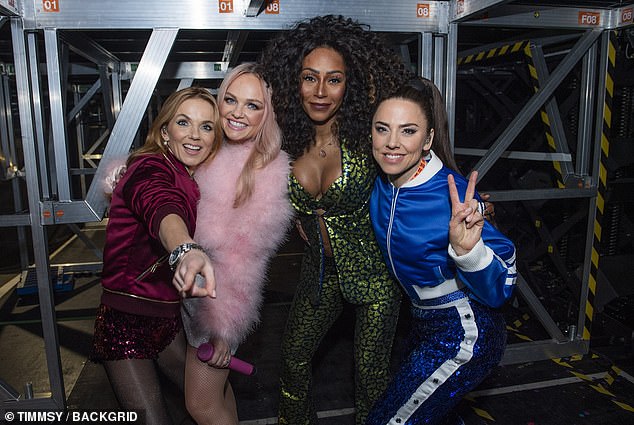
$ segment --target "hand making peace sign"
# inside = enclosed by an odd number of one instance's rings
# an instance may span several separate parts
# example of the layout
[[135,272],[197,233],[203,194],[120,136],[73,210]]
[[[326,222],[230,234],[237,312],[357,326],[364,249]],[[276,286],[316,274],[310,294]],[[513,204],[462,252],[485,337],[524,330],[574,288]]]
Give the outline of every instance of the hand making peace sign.
[[449,224],[449,241],[458,256],[467,254],[476,244],[480,240],[484,221],[483,217],[478,210],[478,204],[477,200],[473,199],[475,192],[475,187],[478,173],[474,170],[469,177],[464,202],[460,201],[458,193],[453,175],[449,174],[447,178],[452,209],[451,218]]

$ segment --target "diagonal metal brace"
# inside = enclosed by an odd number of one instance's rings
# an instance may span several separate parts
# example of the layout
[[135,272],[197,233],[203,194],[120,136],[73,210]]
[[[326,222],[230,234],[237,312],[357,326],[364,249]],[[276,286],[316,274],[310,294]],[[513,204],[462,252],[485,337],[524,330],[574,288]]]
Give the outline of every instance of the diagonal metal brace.
[[555,90],[576,64],[583,56],[588,49],[592,46],[602,33],[601,29],[593,29],[584,34],[573,47],[542,86],[521,110],[487,152],[473,168],[478,171],[478,180],[479,182],[508,147],[547,100],[553,95]]

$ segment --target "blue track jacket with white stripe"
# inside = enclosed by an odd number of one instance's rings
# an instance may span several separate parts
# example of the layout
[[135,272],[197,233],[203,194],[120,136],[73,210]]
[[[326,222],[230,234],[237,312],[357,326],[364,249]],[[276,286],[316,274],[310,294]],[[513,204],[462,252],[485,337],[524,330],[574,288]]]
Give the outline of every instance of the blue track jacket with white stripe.
[[[431,158],[421,173],[417,177],[397,189],[383,174],[376,179],[370,203],[370,214],[376,237],[389,267],[415,305],[421,300],[421,288],[434,287],[452,279],[462,282],[472,293],[473,298],[491,307],[500,307],[512,294],[516,279],[515,248],[510,240],[485,220],[481,239],[467,255],[457,256],[449,244],[449,222],[451,215],[451,204],[447,179],[449,173],[453,174],[461,201],[464,197],[468,182],[464,177],[445,167],[440,159],[432,152]],[[476,192],[475,199],[480,199]]]

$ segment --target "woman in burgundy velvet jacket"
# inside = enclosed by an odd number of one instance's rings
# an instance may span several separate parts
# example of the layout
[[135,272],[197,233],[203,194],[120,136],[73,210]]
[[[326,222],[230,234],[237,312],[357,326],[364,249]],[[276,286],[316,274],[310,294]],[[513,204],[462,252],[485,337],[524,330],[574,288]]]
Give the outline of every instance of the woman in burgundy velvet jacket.
[[[212,263],[204,249],[193,241],[200,192],[193,175],[199,165],[213,157],[219,149],[222,137],[216,100],[205,88],[191,87],[172,94],[165,102],[154,122],[143,146],[128,157],[127,170],[113,190],[106,235],[102,279],[103,293],[96,319],[91,359],[103,363],[121,408],[145,414],[145,424],[169,425],[172,421],[161,391],[157,366],[175,383],[183,387],[184,377],[185,345],[180,314],[181,297],[215,297],[215,283]],[[204,287],[194,286],[194,278],[199,273],[207,279]]]

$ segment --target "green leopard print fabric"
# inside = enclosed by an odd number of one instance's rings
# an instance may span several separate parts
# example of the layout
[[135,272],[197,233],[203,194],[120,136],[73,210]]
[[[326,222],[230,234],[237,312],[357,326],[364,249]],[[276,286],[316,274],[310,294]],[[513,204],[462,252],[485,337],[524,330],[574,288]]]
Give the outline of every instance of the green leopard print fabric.
[[[355,304],[354,345],[355,371],[355,418],[358,425],[363,424],[373,403],[382,393],[389,381],[390,355],[396,328],[401,298],[400,289],[390,277],[374,235],[369,216],[368,203],[377,171],[371,158],[367,155],[351,153],[342,142],[342,173],[318,201],[305,190],[292,174],[289,179],[289,190],[291,202],[296,210],[308,240],[302,260],[300,282],[290,311],[282,344],[282,366],[280,382],[279,424],[306,425],[316,424],[316,416],[311,397],[312,358],[322,339],[342,311],[345,302]],[[322,216],[325,223],[333,252],[333,258],[325,258],[318,218],[315,211],[320,209],[326,211]]]
[[[306,293],[298,291],[292,304],[282,342],[282,361],[280,384],[279,424],[308,425],[317,425],[316,411],[312,398],[312,359],[323,338],[343,311],[345,302],[338,285],[333,261],[329,259],[325,263],[323,288],[319,304],[313,304]],[[382,301],[354,306],[354,319],[354,338],[355,392],[354,394],[355,420],[356,425],[364,424],[374,402],[382,395],[390,380],[390,366],[391,350],[397,324],[400,299],[396,297]]]
[[348,302],[356,304],[380,301],[400,296],[400,290],[391,278],[375,238],[369,215],[368,203],[377,171],[372,158],[368,155],[350,152],[342,142],[342,175],[332,183],[321,199],[316,199],[306,191],[292,174],[289,179],[289,188],[290,200],[298,215],[309,242],[303,257],[301,266],[302,282],[308,286],[299,289],[310,292],[314,303],[318,301],[323,279],[323,247],[316,210],[321,209],[325,211],[322,217],[325,222],[333,252],[341,292]]

